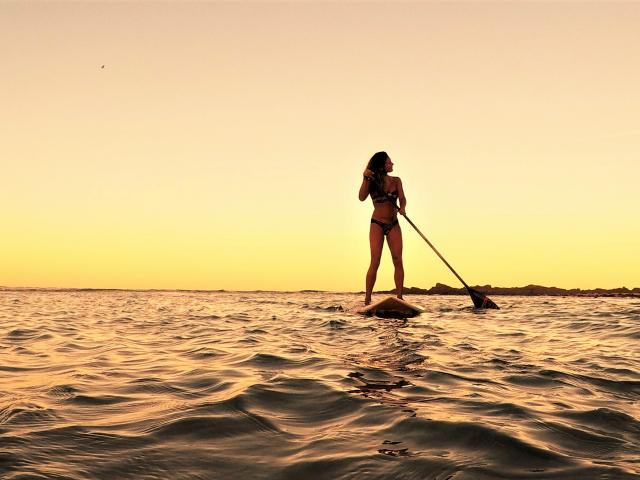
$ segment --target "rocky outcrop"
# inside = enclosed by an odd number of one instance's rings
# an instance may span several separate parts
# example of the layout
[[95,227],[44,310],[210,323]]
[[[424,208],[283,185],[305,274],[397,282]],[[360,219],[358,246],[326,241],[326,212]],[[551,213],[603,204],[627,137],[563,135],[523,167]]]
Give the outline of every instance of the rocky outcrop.
[[[636,288],[630,289],[626,287],[622,287],[613,289],[604,289],[600,288],[592,289],[567,289],[530,284],[522,287],[493,287],[490,285],[482,285],[472,286],[472,288],[488,295],[511,295],[534,296],[581,296],[598,297],[602,296],[611,297],[640,297],[640,288]],[[439,283],[428,289],[416,287],[406,287],[403,294],[426,295],[467,295],[468,293],[464,287],[456,288]],[[395,293],[395,290],[381,291],[375,293]]]

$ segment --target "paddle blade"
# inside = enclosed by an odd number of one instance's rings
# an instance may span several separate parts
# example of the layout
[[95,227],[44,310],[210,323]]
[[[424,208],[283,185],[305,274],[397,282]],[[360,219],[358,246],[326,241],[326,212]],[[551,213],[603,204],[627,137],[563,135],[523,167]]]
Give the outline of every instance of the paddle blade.
[[468,287],[468,291],[471,297],[474,304],[475,308],[490,309],[499,309],[499,307],[490,299],[484,294],[478,291]]

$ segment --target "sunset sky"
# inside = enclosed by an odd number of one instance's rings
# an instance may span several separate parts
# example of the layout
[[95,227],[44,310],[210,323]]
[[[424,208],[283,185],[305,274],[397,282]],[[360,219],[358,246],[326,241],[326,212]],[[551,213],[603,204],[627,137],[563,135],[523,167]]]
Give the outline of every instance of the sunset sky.
[[[531,283],[569,288],[640,287],[640,3],[632,3],[210,3],[19,3],[0,3],[0,148],[1,186],[0,285],[41,287],[362,290],[369,259],[368,234],[372,205],[356,198],[368,157],[380,149],[390,153],[407,195],[407,213],[470,285],[519,286]],[[402,218],[406,286],[430,287],[437,282],[459,285],[455,278]],[[393,287],[392,266],[386,245],[376,289]]]

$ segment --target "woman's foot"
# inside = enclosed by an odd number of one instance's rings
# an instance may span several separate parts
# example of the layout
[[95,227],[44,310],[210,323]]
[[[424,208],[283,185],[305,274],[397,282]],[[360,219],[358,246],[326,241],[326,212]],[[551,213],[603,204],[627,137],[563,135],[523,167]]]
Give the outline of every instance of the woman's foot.
[[369,299],[365,298],[364,305],[366,306],[370,305],[371,301],[371,300],[372,299],[368,298]]

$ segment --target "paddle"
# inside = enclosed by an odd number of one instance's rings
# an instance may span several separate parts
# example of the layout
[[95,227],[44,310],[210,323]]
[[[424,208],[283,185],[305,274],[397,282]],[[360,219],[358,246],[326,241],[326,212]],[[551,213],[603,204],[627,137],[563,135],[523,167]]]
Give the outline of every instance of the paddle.
[[484,294],[468,286],[467,284],[438,251],[435,247],[406,215],[407,214],[401,214],[425,241],[452,272],[462,283],[470,295],[474,305],[476,308],[499,309],[499,307],[490,299]]

